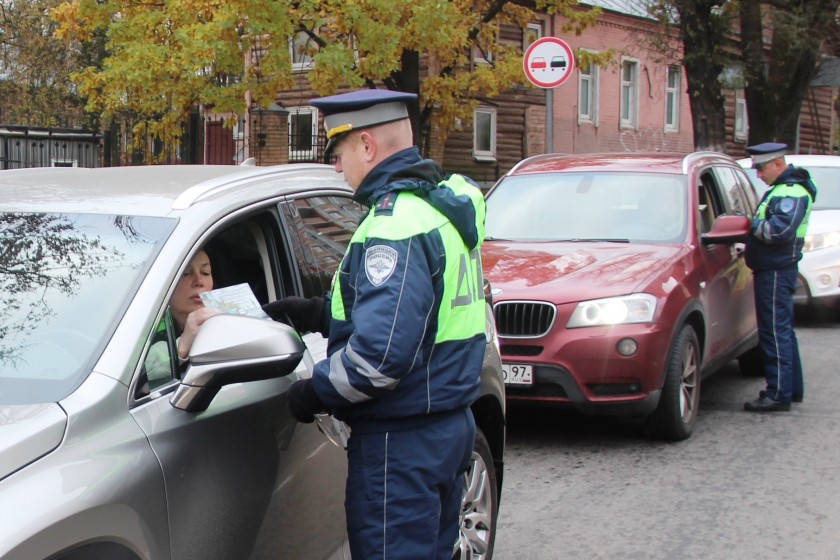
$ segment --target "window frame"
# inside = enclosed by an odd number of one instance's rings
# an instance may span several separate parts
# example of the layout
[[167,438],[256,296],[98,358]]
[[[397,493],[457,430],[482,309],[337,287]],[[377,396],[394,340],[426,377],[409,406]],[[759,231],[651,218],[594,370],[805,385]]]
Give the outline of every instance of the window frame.
[[[291,66],[293,72],[306,72],[310,70],[314,67],[314,59],[305,52],[307,46],[312,40],[306,31],[301,30],[295,33],[288,41]],[[305,37],[305,41],[300,39]]]
[[[668,65],[666,68],[665,93],[665,112],[664,131],[669,132],[678,132],[680,127],[680,95],[682,78],[681,67],[674,65]],[[675,84],[671,85],[671,76],[676,76]]]
[[735,142],[744,143],[747,141],[749,132],[748,107],[742,90],[735,90],[734,110],[733,119],[733,139]]
[[[543,25],[542,21],[537,22],[528,22],[523,33],[522,48],[524,53],[530,45],[537,40],[543,37]],[[533,40],[528,40],[530,36],[533,36]]]
[[[619,82],[620,86],[619,97],[619,120],[620,128],[625,129],[638,129],[639,107],[639,75],[640,63],[639,59],[626,57],[622,57],[620,64]],[[626,65],[631,68],[631,75],[629,81],[625,79],[624,70]],[[624,91],[627,90],[629,95],[629,99],[625,101]]]
[[500,30],[496,27],[493,44],[483,45],[481,46],[492,47],[494,49],[488,49],[489,52],[485,53],[476,45],[480,44],[477,42],[471,47],[472,55],[472,61],[474,67],[482,65],[494,65],[496,57],[494,54],[495,48],[498,47],[500,35]]
[[[589,61],[587,74],[583,72],[583,65],[578,65],[578,124],[587,123],[592,123],[597,127],[599,124],[599,79],[600,69],[598,65]],[[589,110],[586,114],[582,112],[583,83],[586,82],[589,88],[588,97]],[[596,55],[597,51],[586,51]]]
[[[497,108],[482,106],[474,109],[473,116],[473,158],[477,161],[496,162],[497,138]],[[479,134],[478,119],[480,114],[490,116],[489,150],[479,149]]]
[[[288,132],[288,154],[289,162],[314,161],[318,154],[317,138],[318,134],[319,113],[317,108],[310,106],[297,106],[288,108],[289,112],[287,116]],[[301,135],[294,135],[293,121],[297,116],[304,115],[310,115],[311,119],[310,127],[311,145],[309,149],[297,149],[293,139]]]

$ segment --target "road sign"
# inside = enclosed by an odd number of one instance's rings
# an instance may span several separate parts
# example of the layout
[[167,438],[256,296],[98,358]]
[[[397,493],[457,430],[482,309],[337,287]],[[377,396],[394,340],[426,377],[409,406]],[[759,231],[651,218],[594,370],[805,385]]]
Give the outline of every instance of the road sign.
[[523,60],[523,67],[526,76],[531,83],[541,88],[554,88],[565,82],[572,73],[575,66],[573,53],[571,47],[564,41],[556,37],[543,37],[533,42],[526,51]]

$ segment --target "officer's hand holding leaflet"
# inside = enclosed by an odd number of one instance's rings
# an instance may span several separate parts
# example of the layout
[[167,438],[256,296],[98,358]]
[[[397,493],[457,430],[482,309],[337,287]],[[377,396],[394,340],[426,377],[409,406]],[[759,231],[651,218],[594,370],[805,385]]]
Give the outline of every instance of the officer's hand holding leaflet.
[[302,333],[311,332],[323,332],[324,299],[320,297],[306,298],[291,296],[263,305],[263,309],[274,321],[284,322],[288,319],[296,329]]

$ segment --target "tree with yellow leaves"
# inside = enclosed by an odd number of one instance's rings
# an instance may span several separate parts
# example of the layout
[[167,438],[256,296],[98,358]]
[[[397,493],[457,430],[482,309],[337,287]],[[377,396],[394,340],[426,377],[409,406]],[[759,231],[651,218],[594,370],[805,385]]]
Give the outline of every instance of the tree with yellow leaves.
[[[568,24],[564,32],[578,32],[595,22],[601,10],[579,7],[577,0],[537,0],[525,3],[504,0],[67,0],[52,12],[62,38],[83,44],[104,32],[107,54],[100,65],[88,67],[73,75],[90,109],[107,117],[130,113],[150,119],[150,132],[167,142],[178,138],[186,115],[196,106],[210,107],[216,112],[244,115],[250,102],[265,109],[274,101],[276,93],[294,85],[288,40],[301,32],[310,38],[307,55],[314,60],[308,79],[321,95],[333,94],[340,87],[383,87],[420,94],[419,113],[411,115],[416,132],[432,120],[440,131],[451,129],[458,119],[470,121],[476,96],[490,97],[524,82],[521,47],[498,45],[499,26],[509,23],[524,28],[528,22],[539,20],[537,13],[561,13]],[[489,64],[471,65],[471,55],[480,51]]]

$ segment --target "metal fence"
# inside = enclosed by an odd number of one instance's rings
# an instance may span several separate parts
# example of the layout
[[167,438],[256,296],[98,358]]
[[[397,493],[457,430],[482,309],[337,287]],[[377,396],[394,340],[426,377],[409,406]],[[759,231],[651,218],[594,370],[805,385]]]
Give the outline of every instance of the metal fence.
[[102,164],[100,151],[102,134],[82,130],[47,128],[7,125],[0,125],[0,169],[13,169],[35,167],[98,167]]

